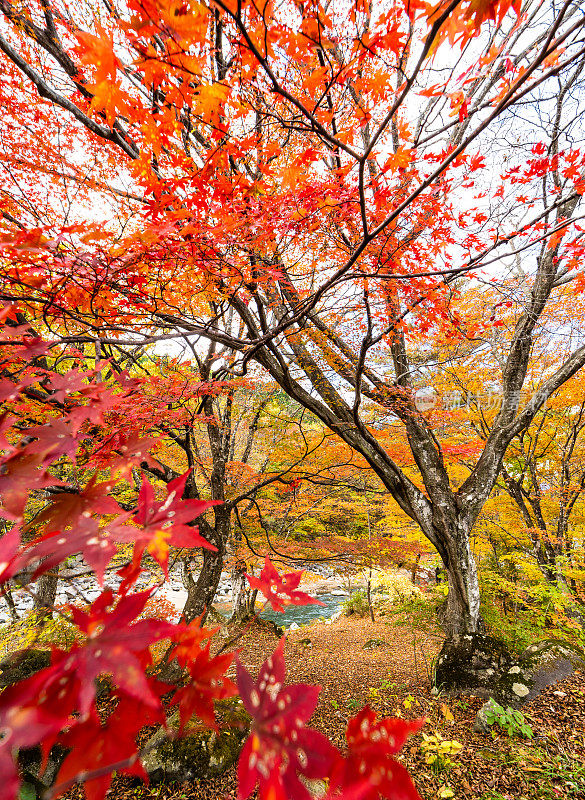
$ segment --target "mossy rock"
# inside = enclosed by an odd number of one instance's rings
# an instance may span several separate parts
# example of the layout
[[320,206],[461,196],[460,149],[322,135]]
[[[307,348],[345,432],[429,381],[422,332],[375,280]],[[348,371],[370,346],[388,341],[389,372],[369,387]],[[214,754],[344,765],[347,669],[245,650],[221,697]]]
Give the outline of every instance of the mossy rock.
[[539,643],[528,648],[519,658],[514,656],[500,640],[480,634],[456,636],[446,641],[436,661],[434,679],[434,685],[438,690],[451,694],[471,693],[488,698],[492,697],[504,707],[510,706],[516,708],[535,697],[546,687],[573,674],[575,669],[585,668],[585,657],[579,650],[565,643],[554,640]]
[[30,677],[37,672],[49,666],[51,661],[51,654],[49,650],[30,648],[12,654],[3,659],[0,663],[0,688],[11,686],[24,680]]
[[388,647],[387,642],[381,639],[374,638],[365,642],[362,648],[363,650],[374,649],[384,647]]
[[28,787],[28,796],[39,799],[46,797],[47,791],[53,785],[69,749],[55,744],[51,749],[46,764],[43,761],[40,747],[21,749],[18,753],[18,764],[23,780]]
[[529,691],[524,700],[530,700],[538,695],[544,688],[570,676],[577,670],[585,670],[585,652],[574,645],[554,639],[550,639],[533,644],[524,651],[519,660],[522,677],[526,680]]
[[[154,734],[145,746],[146,753],[142,760],[151,782],[189,781],[222,774],[237,761],[249,728],[250,718],[237,698],[216,703],[216,713],[220,730],[198,729],[188,731],[181,738],[169,739],[167,733],[161,729]],[[178,711],[167,720],[171,731],[177,731],[179,723]]]

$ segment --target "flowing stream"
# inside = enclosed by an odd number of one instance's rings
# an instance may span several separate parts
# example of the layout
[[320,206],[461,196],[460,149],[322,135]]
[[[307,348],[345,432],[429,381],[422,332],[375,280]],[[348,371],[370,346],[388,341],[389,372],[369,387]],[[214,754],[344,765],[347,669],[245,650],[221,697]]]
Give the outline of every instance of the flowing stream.
[[264,619],[271,620],[281,627],[288,628],[292,623],[296,623],[300,626],[315,621],[321,617],[327,619],[332,617],[340,608],[342,603],[347,599],[347,595],[320,594],[317,598],[324,604],[323,606],[315,604],[300,606],[286,606],[284,613],[279,613],[274,611],[270,608],[265,609],[260,616]]

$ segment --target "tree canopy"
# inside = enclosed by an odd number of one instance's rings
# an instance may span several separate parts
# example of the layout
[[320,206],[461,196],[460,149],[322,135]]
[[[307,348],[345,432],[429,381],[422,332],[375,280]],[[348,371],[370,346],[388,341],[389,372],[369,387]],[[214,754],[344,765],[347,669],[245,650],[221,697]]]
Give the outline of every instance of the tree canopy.
[[[521,402],[537,336],[544,330],[561,337],[564,323],[553,316],[558,304],[580,290],[583,244],[579,225],[583,178],[580,117],[584,22],[577,2],[445,1],[432,6],[418,0],[374,4],[335,2],[128,4],[99,7],[45,2],[18,5],[3,1],[3,103],[9,123],[4,140],[4,299],[24,302],[32,317],[42,316],[63,343],[96,344],[112,357],[145,342],[176,340],[193,349],[204,338],[228,348],[217,369],[243,375],[255,361],[294,398],[366,459],[404,512],[415,521],[440,554],[449,575],[451,630],[476,630],[480,603],[468,535],[496,480],[506,448],[548,398],[585,363],[585,346],[578,340]],[[452,485],[432,423],[417,407],[413,397],[432,373],[430,342],[437,334],[453,343],[487,343],[499,328],[496,383],[504,398],[471,470],[460,485]],[[371,430],[383,418],[401,420],[419,476],[408,476]],[[466,305],[459,302],[462,280],[474,285]],[[485,314],[468,313],[479,302]]]

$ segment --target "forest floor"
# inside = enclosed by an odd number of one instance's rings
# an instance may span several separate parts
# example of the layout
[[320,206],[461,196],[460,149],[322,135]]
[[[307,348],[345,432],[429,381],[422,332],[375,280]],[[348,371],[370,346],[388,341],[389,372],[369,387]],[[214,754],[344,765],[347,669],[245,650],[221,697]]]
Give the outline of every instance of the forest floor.
[[[442,644],[439,632],[415,630],[392,621],[375,621],[351,617],[329,624],[318,623],[287,633],[286,642],[287,683],[308,682],[322,686],[319,704],[310,724],[328,735],[334,743],[342,748],[346,721],[367,702],[382,716],[427,717],[426,735],[440,735],[444,740],[461,742],[462,748],[441,770],[432,771],[420,749],[421,733],[409,740],[400,759],[408,767],[422,798],[476,798],[480,800],[527,800],[553,798],[585,798],[585,673],[579,673],[549,688],[522,709],[535,734],[533,740],[513,738],[498,730],[485,735],[472,730],[476,714],[484,701],[476,697],[450,698],[432,695],[429,678],[430,664]],[[179,784],[158,784],[150,787],[131,785],[123,779],[115,780],[110,796],[120,800],[231,800],[236,797],[236,771],[234,766],[221,777]],[[277,635],[266,628],[254,626],[237,642],[241,661],[254,675],[277,644]],[[380,641],[373,649],[363,649],[364,644],[373,638]],[[82,790],[76,789],[66,795],[70,798],[82,798]]]

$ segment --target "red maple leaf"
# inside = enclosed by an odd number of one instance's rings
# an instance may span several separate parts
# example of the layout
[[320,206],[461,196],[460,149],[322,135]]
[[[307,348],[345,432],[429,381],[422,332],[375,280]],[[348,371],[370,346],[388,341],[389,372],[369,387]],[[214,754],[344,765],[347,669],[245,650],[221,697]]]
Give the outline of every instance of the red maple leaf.
[[2,796],[8,800],[16,800],[20,783],[15,760],[20,749],[54,740],[65,724],[73,709],[73,696],[70,690],[69,677],[62,663],[56,663],[27,679],[5,689],[0,695],[0,773],[2,777]]
[[150,456],[150,451],[160,442],[160,438],[152,437],[143,437],[136,431],[129,433],[118,430],[111,436],[106,441],[98,445],[89,458],[101,468],[109,468],[113,474],[119,470],[123,476],[129,476],[132,466],[145,462],[150,466],[157,466],[157,462]]
[[[19,391],[25,386],[22,383],[17,385],[12,381],[3,377],[0,381],[0,402],[4,403],[4,402],[18,399]],[[33,383],[32,379],[28,382]]]
[[213,550],[217,549],[198,534],[198,527],[189,524],[211,506],[216,505],[218,501],[206,501],[181,498],[190,469],[185,473],[167,484],[167,498],[163,501],[156,501],[153,487],[144,477],[138,500],[138,506],[133,520],[139,528],[129,528],[126,536],[118,541],[133,541],[135,545],[133,563],[137,567],[145,548],[163,568],[166,573],[170,545],[181,548],[203,547]]
[[34,540],[22,556],[20,568],[38,560],[41,562],[34,572],[33,579],[50,570],[70,556],[77,553],[81,553],[89,566],[94,570],[99,583],[103,584],[105,570],[117,550],[109,528],[101,528],[95,519],[87,518],[80,518],[71,531],[51,533]]
[[8,456],[0,462],[0,467],[2,471],[0,475],[0,498],[2,502],[0,509],[0,516],[13,520],[21,519],[30,492],[50,486],[64,485],[61,480],[47,473],[44,467],[44,457],[40,454],[31,454],[24,448]]
[[38,453],[53,460],[62,455],[66,455],[73,460],[79,444],[86,436],[81,437],[73,427],[66,417],[65,419],[56,419],[46,424],[27,428],[25,432],[27,437],[33,437],[37,440],[26,446],[27,453]]
[[[17,351],[13,354],[18,358],[28,361],[46,353],[50,347],[50,343],[43,340],[37,335],[33,334],[30,327],[27,324],[14,327],[4,327],[1,334],[1,341],[9,343]],[[2,317],[0,321],[4,322],[6,318]]]
[[72,393],[79,392],[87,387],[87,380],[89,374],[76,369],[71,369],[63,375],[57,374],[53,374],[49,381],[49,385],[52,392],[52,399],[62,404],[66,398]]
[[200,643],[205,640],[210,638],[219,630],[219,626],[213,629],[201,627],[203,614],[198,617],[188,624],[180,623],[176,625],[173,639],[176,644],[172,652],[172,658],[176,658],[179,664],[184,667],[195,658],[201,652]]
[[188,685],[178,690],[173,698],[172,705],[179,704],[181,730],[195,713],[208,727],[217,729],[214,711],[214,701],[231,697],[238,694],[235,684],[224,675],[234,658],[234,653],[225,653],[210,658],[210,642],[204,649],[200,649],[196,656],[191,652],[187,668],[190,677]]
[[97,473],[95,473],[80,492],[62,492],[56,495],[49,505],[45,508],[35,517],[34,522],[35,527],[41,527],[49,531],[62,531],[69,527],[73,527],[82,518],[89,518],[92,513],[98,513],[102,515],[112,515],[117,514],[122,510],[117,502],[108,494],[112,488],[111,481],[96,483]]
[[301,591],[296,591],[302,577],[303,571],[296,571],[280,575],[268,557],[266,555],[264,566],[258,578],[248,574],[245,575],[251,587],[262,592],[275,611],[284,612],[284,605],[304,605],[311,604],[326,605],[320,601]]
[[140,565],[141,561],[141,552],[136,556],[115,573],[122,578],[118,591],[119,595],[125,595],[135,584],[138,578],[143,571]]
[[147,647],[155,641],[172,635],[175,627],[167,622],[155,620],[141,620],[131,623],[142,611],[152,590],[121,597],[115,605],[112,591],[108,589],[103,592],[86,611],[73,606],[68,606],[74,622],[87,637],[82,645],[74,645],[68,656],[69,665],[75,669],[80,681],[79,708],[82,715],[88,712],[95,695],[94,678],[103,673],[111,674],[115,683],[123,692],[145,704],[156,707],[159,701],[150,688],[145,675],[142,661],[150,662]]
[[43,340],[40,336],[25,335],[19,343],[18,343],[16,352],[17,356],[27,361],[37,358],[40,355],[45,355],[49,349],[50,343]]
[[[8,431],[11,431],[16,418],[6,412],[0,415],[0,448],[8,452],[13,451],[17,449],[8,441],[4,434]],[[0,402],[2,402],[1,396],[0,398]]]
[[473,23],[477,31],[485,21],[491,18],[498,26],[511,7],[519,15],[521,4],[520,0],[471,0],[464,14],[464,19],[469,20],[473,19]]
[[113,769],[122,774],[135,774],[147,780],[147,775],[139,760],[136,739],[138,733],[144,726],[165,722],[165,717],[162,707],[155,709],[128,698],[121,698],[113,712],[103,724],[93,708],[87,719],[73,726],[58,740],[61,745],[72,748],[61,767],[56,780],[59,793],[69,787],[79,777],[84,776],[84,787],[86,800],[103,800],[110,786]]
[[299,779],[299,775],[312,779],[325,778],[338,762],[340,755],[326,737],[305,725],[315,710],[320,688],[303,684],[285,686],[284,639],[281,639],[273,654],[263,663],[256,682],[241,664],[237,663],[237,683],[244,706],[253,719],[250,735],[243,748],[238,764],[239,800],[247,798],[259,783],[259,800],[310,800],[311,796]]
[[394,800],[421,800],[406,769],[393,757],[400,751],[409,735],[418,731],[425,723],[425,719],[407,720],[396,718],[389,718],[376,721],[376,713],[366,706],[348,722],[346,734],[349,751],[345,759],[337,764],[331,779],[331,793],[334,798],[339,791],[343,797],[360,798],[360,800],[376,800],[380,797],[390,797]]
[[0,585],[8,580],[18,571],[22,568],[20,561],[17,557],[21,542],[20,534],[18,528],[14,527],[0,538]]
[[82,393],[87,402],[86,404],[77,406],[71,410],[68,416],[75,430],[79,430],[84,423],[99,424],[103,422],[105,414],[117,405],[120,400],[120,395],[109,389],[103,383],[91,383]]

